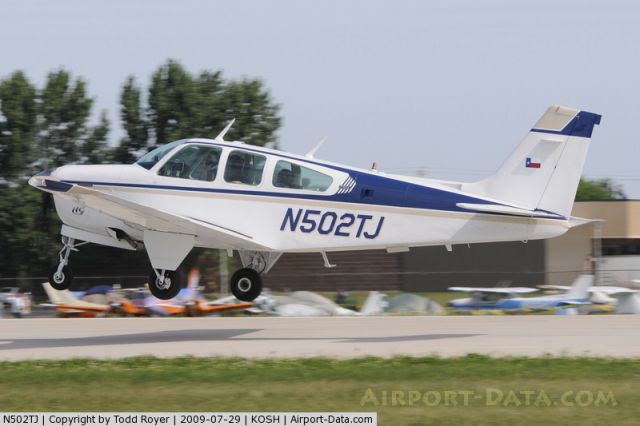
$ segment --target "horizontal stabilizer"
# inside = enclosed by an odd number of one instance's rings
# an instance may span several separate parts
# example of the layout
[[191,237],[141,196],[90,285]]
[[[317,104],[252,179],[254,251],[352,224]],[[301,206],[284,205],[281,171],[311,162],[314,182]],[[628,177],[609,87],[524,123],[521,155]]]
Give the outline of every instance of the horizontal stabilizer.
[[538,289],[526,287],[493,287],[487,288],[465,287],[449,287],[448,290],[452,291],[472,293],[475,292],[487,293],[510,294],[521,294],[530,293],[538,291]]
[[560,302],[560,306],[575,306],[588,305],[592,303],[588,301],[587,301],[565,300],[561,301]]
[[502,214],[509,215],[532,217],[558,218],[559,219],[563,218],[563,216],[548,212],[537,210],[531,210],[509,206],[498,204],[483,204],[461,203],[457,203],[456,205],[461,208],[475,212],[484,213]]
[[[637,290],[624,287],[612,286],[592,286],[588,288],[588,292],[593,293],[600,293],[608,295],[625,294],[632,294],[640,292]],[[567,291],[571,289],[571,286],[557,285],[545,285],[540,287],[548,289],[551,289]]]

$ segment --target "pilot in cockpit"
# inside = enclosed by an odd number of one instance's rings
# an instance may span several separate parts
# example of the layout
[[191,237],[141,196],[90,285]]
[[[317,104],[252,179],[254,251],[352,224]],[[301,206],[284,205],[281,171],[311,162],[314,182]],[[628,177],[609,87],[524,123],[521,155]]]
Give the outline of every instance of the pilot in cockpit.
[[204,176],[203,180],[209,181],[213,181],[215,179],[217,172],[219,160],[219,156],[218,152],[214,151],[210,151],[206,156],[203,165],[204,172]]

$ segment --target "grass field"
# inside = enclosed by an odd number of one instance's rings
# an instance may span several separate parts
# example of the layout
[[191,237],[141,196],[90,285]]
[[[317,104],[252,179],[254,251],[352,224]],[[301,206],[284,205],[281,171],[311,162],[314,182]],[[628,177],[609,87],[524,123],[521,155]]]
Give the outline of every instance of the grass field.
[[88,360],[0,362],[0,411],[377,411],[380,425],[518,424],[527,425],[637,425],[640,418],[640,360],[623,360],[588,358],[493,358],[472,355],[460,358],[364,358],[352,360],[310,359],[256,361],[236,358],[192,358],[160,359],[148,357],[109,361]]

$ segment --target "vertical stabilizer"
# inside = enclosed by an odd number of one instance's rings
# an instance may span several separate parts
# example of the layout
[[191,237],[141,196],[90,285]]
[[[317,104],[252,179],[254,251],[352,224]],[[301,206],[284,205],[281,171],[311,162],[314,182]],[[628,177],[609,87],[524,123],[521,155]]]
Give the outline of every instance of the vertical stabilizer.
[[566,217],[570,216],[577,188],[583,169],[594,126],[600,123],[601,115],[562,106],[550,106],[521,143],[493,176],[481,181],[463,185],[463,190],[529,210],[538,209],[557,213]]
[[566,299],[585,299],[589,298],[589,289],[593,284],[594,279],[593,275],[588,275],[584,274],[578,276],[565,296]]

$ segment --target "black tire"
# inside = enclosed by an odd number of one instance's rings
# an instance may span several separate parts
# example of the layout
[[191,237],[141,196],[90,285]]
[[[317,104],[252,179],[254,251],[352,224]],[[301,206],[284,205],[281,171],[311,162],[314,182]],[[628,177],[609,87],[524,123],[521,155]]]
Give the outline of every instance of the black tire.
[[148,288],[153,296],[159,299],[166,300],[171,299],[177,296],[181,288],[181,277],[179,271],[165,271],[165,281],[169,279],[170,283],[167,288],[162,288],[158,287],[158,279],[156,273],[152,270],[149,276]]
[[67,290],[71,285],[73,281],[73,274],[71,268],[67,265],[64,266],[60,274],[57,274],[58,264],[52,268],[48,277],[49,282],[52,287],[57,290]]
[[258,272],[250,268],[242,268],[233,274],[230,283],[230,288],[233,295],[239,300],[247,302],[250,302],[254,300],[261,294],[262,288],[262,278]]

